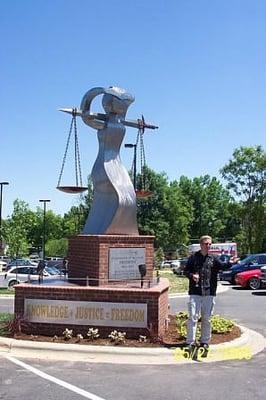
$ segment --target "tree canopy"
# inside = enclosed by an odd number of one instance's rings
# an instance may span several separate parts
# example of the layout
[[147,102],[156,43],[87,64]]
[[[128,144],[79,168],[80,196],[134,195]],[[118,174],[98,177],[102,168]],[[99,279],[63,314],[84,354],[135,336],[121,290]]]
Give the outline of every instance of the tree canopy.
[[265,249],[266,243],[265,239],[266,233],[266,216],[265,212],[266,208],[266,154],[262,147],[263,146],[247,147],[242,146],[233,152],[233,156],[225,166],[221,170],[222,177],[227,181],[227,186],[233,193],[241,206],[239,211],[239,215],[241,219],[241,229],[238,236],[245,244],[247,252],[258,252]]
[[[226,183],[226,188],[218,178],[207,175],[191,178],[182,175],[179,180],[170,181],[164,172],[158,173],[145,167],[145,179],[148,183],[152,196],[146,199],[137,201],[137,216],[140,234],[155,235],[155,248],[167,250],[175,250],[196,240],[203,234],[210,234],[214,240],[224,241],[229,240],[236,240],[241,253],[258,252],[265,251],[266,243],[265,235],[266,223],[265,211],[266,205],[265,201],[266,155],[261,146],[241,147],[234,151],[231,159],[221,170],[221,175]],[[40,251],[42,245],[43,225],[43,210],[39,207],[34,211],[30,210],[28,204],[24,201],[16,199],[14,203],[14,209],[12,215],[3,222],[3,237],[9,248],[9,252],[12,257],[27,255],[32,247]],[[63,216],[57,215],[51,210],[46,211],[46,256],[52,256],[58,255],[63,256],[67,254],[67,238],[80,233],[83,227],[92,203],[93,193],[92,181],[88,177],[88,193],[81,197],[78,205],[73,207]],[[136,185],[140,188],[143,182],[143,177],[139,173]]]

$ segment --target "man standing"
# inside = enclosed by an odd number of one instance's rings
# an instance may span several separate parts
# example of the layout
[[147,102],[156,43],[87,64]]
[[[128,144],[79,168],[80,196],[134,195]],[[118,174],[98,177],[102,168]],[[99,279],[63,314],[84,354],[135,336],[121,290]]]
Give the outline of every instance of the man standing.
[[207,352],[211,336],[211,325],[210,320],[215,302],[214,300],[216,295],[218,271],[226,268],[233,263],[237,261],[236,257],[231,258],[228,263],[224,263],[219,260],[217,256],[208,253],[212,242],[212,237],[205,235],[200,238],[200,250],[189,257],[184,272],[185,276],[189,279],[189,294],[190,296],[188,306],[189,316],[187,326],[187,337],[186,342],[192,350],[196,345],[196,333],[198,320],[201,316],[201,329],[200,346],[204,348]]
[[43,283],[43,278],[44,270],[46,266],[46,262],[44,260],[40,260],[37,267],[37,273],[39,276],[39,280],[38,278],[39,284]]

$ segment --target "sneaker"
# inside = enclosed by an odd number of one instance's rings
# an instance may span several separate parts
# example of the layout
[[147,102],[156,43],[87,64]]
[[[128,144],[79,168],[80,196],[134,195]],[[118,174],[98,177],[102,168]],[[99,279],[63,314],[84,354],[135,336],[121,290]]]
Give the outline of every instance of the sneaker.
[[188,345],[187,344],[188,354],[188,358],[189,358],[193,360],[197,360],[197,354],[198,348],[197,344],[193,343],[192,343]]
[[209,345],[205,343],[200,343],[198,350],[199,352],[200,357],[205,358],[207,357],[209,350]]

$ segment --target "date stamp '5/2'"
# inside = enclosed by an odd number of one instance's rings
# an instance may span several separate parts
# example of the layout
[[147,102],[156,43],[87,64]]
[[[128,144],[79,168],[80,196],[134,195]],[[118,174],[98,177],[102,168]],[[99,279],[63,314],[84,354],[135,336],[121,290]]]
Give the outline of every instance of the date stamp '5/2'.
[[235,360],[248,360],[252,358],[252,353],[250,347],[247,346],[227,348],[221,348],[213,350],[210,347],[207,351],[204,347],[195,347],[192,349],[187,346],[180,348],[176,348],[174,351],[174,357],[175,361],[193,360],[198,361],[212,361]]

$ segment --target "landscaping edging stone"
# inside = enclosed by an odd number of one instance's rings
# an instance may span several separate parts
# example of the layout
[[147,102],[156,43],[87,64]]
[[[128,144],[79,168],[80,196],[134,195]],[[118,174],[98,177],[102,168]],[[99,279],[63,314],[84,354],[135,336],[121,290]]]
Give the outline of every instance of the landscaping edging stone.
[[[26,341],[0,337],[0,352],[16,357],[55,360],[62,360],[100,363],[123,364],[178,364],[195,363],[195,361],[180,357],[180,353],[178,349],[156,348],[133,348],[118,346],[102,346],[54,343]],[[242,336],[230,342],[210,346],[210,356],[200,362],[212,362],[229,360],[248,359],[261,351],[265,348],[266,340],[261,334],[240,325]]]

